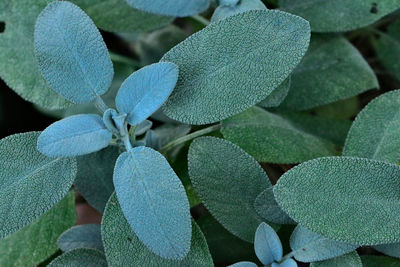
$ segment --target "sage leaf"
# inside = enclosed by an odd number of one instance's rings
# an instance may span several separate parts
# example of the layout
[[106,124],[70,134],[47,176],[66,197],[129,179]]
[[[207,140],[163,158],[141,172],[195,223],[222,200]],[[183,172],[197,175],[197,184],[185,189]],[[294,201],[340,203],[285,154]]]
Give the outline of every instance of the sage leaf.
[[211,19],[211,22],[216,22],[220,20],[224,19],[230,16],[251,10],[259,10],[257,9],[265,10],[267,9],[264,3],[260,0],[243,0],[239,1],[235,1],[238,3],[227,4],[229,3],[221,3],[215,10]]
[[271,265],[271,267],[297,267],[297,263],[293,259],[289,258],[285,260],[281,263],[273,262]]
[[260,261],[265,265],[268,265],[272,263],[281,261],[283,252],[281,241],[275,231],[272,227],[265,223],[261,223],[257,229],[255,235],[254,246],[255,252]]
[[386,255],[393,257],[400,258],[400,243],[393,243],[391,244],[387,244],[377,245],[373,247],[376,250]]
[[107,262],[103,253],[93,249],[80,248],[73,250],[67,252],[58,257],[54,260],[47,266],[52,267],[74,267],[78,266],[93,267],[106,267],[108,266]]
[[216,122],[243,111],[264,99],[286,79],[300,61],[308,47],[310,32],[308,22],[298,17],[280,11],[264,10],[252,10],[232,16],[223,20],[213,23],[176,46],[165,55],[161,60],[173,62],[179,66],[180,72],[178,83],[163,109],[166,115],[176,120],[190,124],[204,124]]
[[268,96],[258,104],[260,106],[266,108],[278,107],[284,100],[286,97],[288,95],[291,83],[291,80],[290,75],[286,80],[281,83],[276,89],[272,91],[270,95]]
[[360,256],[358,255],[356,251],[355,251],[345,255],[331,259],[319,262],[312,262],[309,267],[338,267],[342,266],[351,267],[360,267],[364,266],[362,263]]
[[183,17],[195,15],[204,11],[208,8],[210,4],[210,0],[168,0],[170,1],[156,0],[151,1],[143,0],[126,0],[127,3],[133,7],[137,8],[137,9],[152,13],[170,16]]
[[58,238],[57,243],[61,250],[65,252],[80,248],[96,249],[102,252],[103,250],[103,246],[101,236],[101,229],[100,225],[96,224],[88,224],[82,225],[75,226],[71,228],[66,231]]
[[361,104],[359,98],[356,96],[346,99],[337,101],[323,106],[317,107],[317,108],[313,110],[318,116],[329,118],[347,120],[351,119],[356,116],[359,112],[361,108]]
[[250,262],[240,262],[230,265],[230,267],[254,267],[258,266],[254,263]]
[[384,256],[370,255],[363,255],[361,256],[362,266],[365,267],[375,267],[388,266],[399,267],[400,265],[400,260],[398,259]]

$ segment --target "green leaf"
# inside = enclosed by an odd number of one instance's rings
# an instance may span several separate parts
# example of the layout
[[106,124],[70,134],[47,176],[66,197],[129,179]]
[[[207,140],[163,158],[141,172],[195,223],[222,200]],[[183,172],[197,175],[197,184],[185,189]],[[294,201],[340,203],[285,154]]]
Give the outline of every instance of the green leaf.
[[312,127],[306,128],[302,128],[302,124],[298,123],[294,123],[289,119],[281,115],[268,112],[258,107],[253,107],[246,111],[222,122],[222,127],[221,132],[226,139],[238,145],[247,152],[259,161],[275,163],[294,163],[301,162],[318,157],[338,154],[334,144],[314,134],[316,130]]
[[0,266],[35,266],[49,257],[58,250],[56,241],[59,235],[64,231],[75,224],[76,220],[75,203],[74,192],[69,192],[67,196],[37,220],[15,233],[1,240],[0,241]]
[[344,156],[352,156],[368,158],[385,161],[392,163],[397,164],[400,158],[400,90],[396,90],[384,94],[371,101],[358,115],[351,128],[347,138],[343,153]]
[[173,48],[163,57],[161,61],[171,61],[178,65],[180,70],[180,77],[177,86],[164,107],[166,115],[176,120],[190,124],[204,124],[216,122],[243,111],[264,99],[285,80],[300,61],[308,47],[310,33],[307,21],[280,11],[254,10],[235,15],[210,25],[187,39]]
[[194,140],[190,147],[188,155],[189,169],[189,174],[193,185],[198,195],[212,215],[228,230],[235,235],[244,240],[253,243],[255,231],[262,221],[261,217],[256,213],[253,204],[256,197],[265,189],[271,186],[268,176],[254,159],[237,146],[225,140],[212,137],[202,137]]
[[0,21],[5,21],[6,25],[5,32],[0,34],[0,75],[7,85],[23,98],[28,101],[49,109],[57,109],[67,107],[71,104],[51,89],[41,75],[38,68],[34,52],[33,38],[34,26],[36,19],[40,12],[51,0],[20,0],[16,1],[10,0],[5,0],[0,2]]
[[351,119],[356,116],[359,112],[361,108],[360,105],[361,107],[360,101],[357,96],[354,97],[337,101],[323,106],[317,107],[317,108],[313,110],[318,116],[329,118],[333,118],[340,119],[344,120]]
[[273,228],[267,224],[263,222],[259,226],[256,231],[254,241],[254,249],[257,256],[260,261],[265,265],[270,264],[274,262],[280,262],[282,258],[283,250],[281,242],[277,234]]
[[0,140],[0,203],[2,203],[0,210],[0,239],[17,231],[35,220],[48,211],[66,195],[71,186],[76,174],[76,163],[75,159],[69,158],[49,158],[41,154],[36,148],[36,143],[40,132],[31,132],[27,133],[13,135]]
[[243,0],[239,1],[234,1],[237,3],[221,3],[220,1],[220,4],[215,10],[211,19],[211,22],[216,22],[220,20],[224,19],[230,16],[251,10],[265,10],[267,9],[264,3],[260,0]]
[[325,261],[317,262],[312,262],[309,267],[344,267],[342,266],[351,267],[360,267],[364,266],[361,261],[361,259],[359,255],[358,255],[356,251],[355,251],[345,255],[331,259]]
[[290,75],[286,80],[281,83],[277,88],[273,90],[269,96],[268,96],[257,105],[266,108],[276,107],[280,105],[284,100],[286,97],[288,95],[291,83],[291,80]]
[[191,248],[188,254],[182,261],[165,259],[158,256],[149,250],[139,239],[132,230],[124,216],[115,194],[113,194],[108,203],[105,210],[102,222],[102,234],[105,252],[109,266],[164,266],[169,267],[188,266],[197,266],[201,267],[210,266],[214,266],[204,237],[196,223],[192,222],[192,233]]
[[166,15],[171,16],[183,17],[195,15],[204,11],[208,8],[210,4],[210,0],[171,0],[167,1],[161,0],[154,0],[150,1],[144,0],[124,0],[131,6],[136,8],[150,13]]
[[385,244],[374,246],[373,248],[378,251],[386,255],[393,257],[400,258],[400,243],[393,243],[391,244]]
[[58,257],[54,260],[47,266],[52,267],[74,267],[78,266],[93,267],[106,267],[108,266],[107,262],[103,253],[93,249],[79,248],[81,249],[76,249],[65,253]]
[[378,80],[373,71],[364,58],[353,45],[342,36],[313,35],[309,49],[302,61],[294,71],[291,76],[291,87],[288,95],[282,104],[282,107],[295,110],[303,110],[312,108],[355,96],[365,91],[375,88],[379,88]]
[[274,195],[279,205],[293,219],[311,231],[332,239],[357,245],[372,245],[400,242],[400,229],[395,226],[400,212],[398,204],[399,200],[400,167],[388,163],[367,159],[347,157],[328,157],[312,160],[297,166],[285,173],[274,187]]
[[174,17],[169,17],[151,14],[139,10],[131,7],[123,0],[72,0],[72,2],[79,6],[89,15],[96,25],[98,27],[104,30],[114,32],[145,32],[157,29],[167,25],[173,21]]
[[81,225],[75,226],[71,228],[66,231],[58,238],[57,243],[61,250],[65,252],[80,248],[97,249],[95,250],[103,251],[103,247],[101,235],[101,228],[99,224],[87,224],[85,225]]
[[285,11],[298,15],[310,21],[312,31],[319,32],[339,32],[348,31],[367,26],[378,20],[384,16],[400,8],[400,0],[387,0],[383,1],[369,0],[326,0],[322,1],[308,0],[279,0],[280,7]]
[[396,267],[400,267],[400,260],[393,258],[384,256],[370,255],[362,255],[361,258],[363,267],[378,267],[385,266]]

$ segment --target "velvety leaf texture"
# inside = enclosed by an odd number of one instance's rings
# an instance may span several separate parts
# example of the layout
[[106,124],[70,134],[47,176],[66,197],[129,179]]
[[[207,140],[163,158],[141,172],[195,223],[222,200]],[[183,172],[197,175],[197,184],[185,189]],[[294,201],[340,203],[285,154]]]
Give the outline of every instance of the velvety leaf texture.
[[[358,255],[356,251],[355,251],[345,255],[331,259],[324,261],[310,263],[310,267],[344,267],[342,266],[351,267],[360,267],[364,266],[361,261],[361,259],[359,255]],[[381,265],[384,266],[389,266],[387,265]]]
[[208,8],[210,4],[210,0],[171,0],[167,1],[161,0],[154,0],[150,1],[146,0],[126,0],[127,3],[136,8],[140,10],[146,11],[152,13],[166,15],[170,16],[183,17],[194,15],[200,13],[204,11]]
[[314,232],[332,239],[357,245],[374,245],[386,243],[392,243],[400,241],[400,230],[398,218],[400,211],[398,207],[400,182],[400,166],[368,159],[347,157],[328,157],[312,160],[297,166],[285,173],[274,187],[274,194],[278,203],[288,215],[300,224]]
[[115,194],[110,199],[106,207],[102,222],[102,236],[108,263],[110,267],[119,266],[152,266],[156,267],[160,266],[173,267],[183,266],[188,267],[194,266],[205,267],[213,267],[213,262],[209,253],[206,241],[199,227],[192,221],[192,237],[190,250],[186,257],[181,261],[162,258],[149,250],[139,239],[132,230],[124,216]]
[[400,243],[394,243],[392,244],[385,244],[374,246],[373,248],[378,251],[386,255],[393,257],[400,258]]
[[67,196],[37,220],[15,233],[1,240],[0,241],[0,266],[35,266],[49,257],[58,250],[56,241],[59,235],[64,231],[76,223],[75,200],[73,192],[69,192]]
[[38,68],[35,56],[33,39],[34,25],[37,17],[42,10],[52,0],[20,0],[16,1],[10,0],[5,0],[0,3],[0,21],[5,21],[6,25],[5,32],[0,34],[0,75],[7,85],[23,98],[28,101],[49,109],[63,108],[71,104],[59,95],[47,85]]
[[279,11],[254,10],[241,13],[211,24],[201,31],[194,34],[173,48],[163,57],[162,61],[171,61],[179,66],[180,72],[177,86],[164,107],[165,115],[182,122],[192,124],[204,124],[216,122],[243,111],[264,99],[286,79],[300,61],[308,47],[310,31],[308,22],[298,17]]
[[74,267],[78,266],[93,267],[106,267],[108,266],[107,262],[103,253],[97,250],[91,249],[82,248],[80,249],[76,249],[65,253],[58,257],[54,260],[47,266],[52,267]]
[[254,239],[254,234],[262,219],[256,212],[253,205],[255,198],[265,189],[271,186],[270,182],[268,177],[258,163],[253,158],[238,147],[228,141],[222,139],[211,137],[202,137],[194,140],[190,147],[188,157],[190,178],[195,189],[198,195],[212,215],[228,230],[235,235],[244,240],[252,243]]
[[151,250],[162,257],[170,259],[183,259],[187,254],[190,248],[191,230],[189,204],[183,185],[170,166],[165,158],[159,153],[151,148],[143,147],[137,147],[120,155],[115,166],[113,178],[117,196],[123,212],[132,228],[141,241]]
[[370,255],[363,255],[361,256],[362,266],[365,267],[379,267],[383,266],[398,267],[400,266],[400,260],[393,258],[384,256]]
[[116,97],[116,106],[119,111],[128,114],[127,118],[128,124],[135,125],[140,123],[157,111],[167,99],[176,85],[178,78],[178,68],[174,63],[162,62],[147,66],[135,72],[125,80],[125,81],[121,86]]
[[307,129],[303,128],[280,115],[268,112],[258,107],[253,107],[246,111],[222,122],[222,127],[221,132],[226,139],[238,145],[247,152],[259,161],[277,163],[294,163],[301,162],[318,157],[338,154],[334,144],[314,134],[315,128]]
[[38,139],[37,147],[40,152],[51,157],[56,157],[77,156],[87,154],[98,151],[108,146],[112,138],[112,134],[105,126],[100,116],[93,114],[82,114],[69,117],[54,123],[45,129],[41,134]]
[[113,66],[109,56],[107,48],[97,28],[88,16],[78,6],[66,1],[56,1],[49,4],[42,12],[39,16],[36,22],[34,35],[36,56],[42,74],[53,89],[61,95],[72,102],[79,103],[91,102],[97,96],[104,94],[110,86],[113,76]]
[[219,5],[215,10],[211,19],[211,22],[216,22],[218,21],[226,18],[233,15],[251,10],[256,10],[260,9],[263,10],[267,9],[264,3],[260,0],[243,0],[239,1],[235,1],[238,3],[220,3],[220,7]]
[[40,132],[31,132],[27,133],[13,135],[0,140],[0,203],[8,203],[0,206],[0,238],[4,238],[8,235],[17,231],[35,220],[48,211],[66,195],[71,186],[76,174],[76,163],[75,159],[61,158],[50,158],[46,157],[36,150],[36,143]]
[[358,115],[352,126],[347,138],[343,153],[346,156],[352,156],[368,158],[385,161],[396,164],[400,158],[400,90],[396,90],[384,94],[371,101]]
[[287,95],[288,95],[291,83],[291,79],[290,76],[286,80],[281,83],[276,89],[272,91],[270,95],[260,102],[258,105],[265,108],[277,107],[278,106],[283,102]]
[[297,267],[297,263],[293,259],[289,258],[287,259],[281,263],[279,263],[275,262],[271,264],[271,267]]
[[230,267],[256,267],[257,265],[255,263],[251,262],[240,262],[230,265]]
[[57,243],[61,250],[65,252],[76,249],[81,248],[95,249],[103,252],[103,247],[101,235],[101,229],[100,225],[96,224],[88,224],[84,225],[74,226],[66,231],[58,238]]
[[326,0],[322,1],[308,0],[279,0],[280,8],[286,11],[300,16],[310,21],[312,31],[319,32],[339,32],[348,31],[363,27],[373,23],[389,13],[393,12],[400,7],[400,0],[387,0],[383,1],[369,0]]
[[283,107],[295,110],[303,110],[312,108],[354,96],[371,89],[380,87],[376,76],[371,68],[363,57],[353,45],[342,36],[335,36],[313,35],[309,49],[301,62],[291,75],[291,85],[289,93],[282,105]]
[[254,246],[255,252],[260,261],[265,265],[271,264],[273,262],[279,262],[282,258],[283,251],[281,242],[278,236],[275,231],[272,227],[265,223],[261,223],[257,229],[255,235]]

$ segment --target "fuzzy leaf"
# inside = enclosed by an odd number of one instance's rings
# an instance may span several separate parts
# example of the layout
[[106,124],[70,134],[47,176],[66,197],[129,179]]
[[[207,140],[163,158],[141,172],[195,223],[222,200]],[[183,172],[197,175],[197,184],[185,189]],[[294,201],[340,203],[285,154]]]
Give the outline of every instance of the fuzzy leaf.
[[278,106],[283,102],[287,95],[288,95],[291,83],[291,80],[290,75],[286,80],[281,83],[276,89],[272,91],[270,95],[260,102],[258,105],[265,108],[277,107]]
[[49,4],[42,12],[39,16],[36,22],[34,35],[35,49],[40,71],[46,80],[54,90],[67,99],[76,103],[80,103],[91,102],[97,96],[104,94],[110,86],[113,76],[113,66],[109,56],[107,48],[97,28],[88,16],[78,6],[66,1],[56,1]]
[[71,228],[66,231],[58,238],[57,243],[61,250],[65,252],[80,248],[97,249],[95,250],[103,251],[103,246],[101,236],[101,229],[100,225],[96,224],[88,224],[82,225],[75,226]]
[[37,220],[15,233],[1,240],[0,241],[0,266],[35,266],[45,260],[58,250],[56,241],[58,236],[64,231],[76,223],[75,200],[73,192],[69,192],[67,196]]
[[13,135],[0,140],[0,203],[3,203],[0,207],[0,239],[19,230],[25,226],[31,223],[48,211],[66,195],[71,186],[76,174],[76,163],[75,159],[61,158],[50,158],[46,157],[37,151],[36,144],[39,132],[31,132],[27,133]]
[[295,110],[303,110],[312,108],[355,96],[365,91],[375,88],[379,88],[378,79],[371,68],[363,57],[353,45],[342,36],[326,36],[314,35],[311,41],[309,49],[302,61],[294,71],[291,76],[291,87],[289,92],[282,105],[282,107]]
[[245,262],[239,262],[229,266],[230,267],[257,267],[257,265],[251,262],[243,261]]
[[238,3],[220,3],[220,7],[219,5],[215,10],[211,19],[211,22],[216,22],[220,20],[224,19],[230,16],[251,10],[259,10],[257,9],[265,10],[267,9],[264,3],[260,0],[243,0],[239,1],[234,1]]
[[297,263],[293,259],[289,258],[287,259],[281,263],[277,263],[275,262],[271,264],[271,267],[297,267]]
[[279,0],[280,7],[285,11],[298,15],[310,21],[312,31],[319,32],[339,32],[348,31],[367,26],[378,20],[384,16],[400,8],[400,0],[387,0],[383,1],[369,0],[326,0],[322,1],[308,0]]
[[393,257],[400,258],[400,243],[393,243],[391,244],[385,244],[374,246],[373,248],[378,251],[386,255]]
[[108,266],[107,262],[103,253],[97,250],[91,249],[81,248],[73,250],[67,252],[58,257],[54,260],[47,266],[52,267],[74,267],[78,266],[93,267],[106,267]]
[[38,138],[37,146],[39,151],[44,154],[51,157],[66,157],[83,155],[98,151],[108,146],[112,138],[112,134],[105,126],[100,116],[93,114],[83,114],[69,117],[54,123],[45,129]]
[[396,227],[397,218],[400,212],[398,204],[399,199],[400,167],[395,165],[373,160],[347,157],[328,157],[312,160],[297,166],[285,173],[274,187],[274,195],[279,205],[292,218],[300,224],[314,232],[332,239],[357,245],[373,245],[385,243],[400,242],[400,228]]
[[178,68],[175,64],[166,62],[149,65],[130,75],[121,86],[116,97],[116,106],[119,111],[128,114],[127,120],[129,124],[136,125],[142,122],[158,110],[167,99],[176,85],[178,78]]
[[198,195],[212,215],[228,230],[235,235],[244,240],[252,243],[254,239],[254,234],[262,219],[256,212],[253,205],[255,198],[265,189],[271,186],[269,178],[257,162],[253,158],[238,147],[228,141],[222,139],[211,137],[202,137],[195,139],[191,145],[188,153],[189,171],[190,178],[195,189]]
[[340,267],[344,266],[349,267],[362,267],[363,265],[360,256],[356,253],[358,252],[354,251],[345,255],[331,259],[324,261],[318,262],[314,262],[310,264],[310,267]]
[[310,33],[308,22],[298,17],[280,11],[254,10],[235,15],[210,25],[201,31],[193,35],[173,48],[161,60],[175,62],[181,70],[178,84],[164,107],[166,115],[176,120],[190,124],[204,124],[216,122],[243,111],[264,99],[285,80],[300,61],[308,47]]
[[114,171],[114,183],[116,191],[122,210],[133,230],[142,242],[151,250],[162,257],[169,259],[183,259],[187,254],[190,248],[191,232],[189,205],[183,185],[170,166],[165,158],[159,153],[151,148],[143,147],[137,147],[120,155],[116,163]]
[[397,164],[400,159],[400,89],[383,94],[371,101],[358,115],[351,128],[347,138],[343,153],[344,156],[352,156],[368,158],[385,161],[392,163]]
[[279,262],[282,258],[283,251],[281,242],[278,236],[275,231],[272,227],[265,223],[261,223],[257,229],[255,234],[254,245],[255,252],[260,261],[265,265],[271,264],[273,262]]
[[167,1],[161,0],[154,0],[150,1],[146,0],[125,0],[128,4],[137,9],[152,13],[170,16],[183,17],[195,15],[204,11],[208,8],[210,4],[210,0],[171,0]]
[[361,258],[363,267],[378,267],[385,266],[396,267],[400,267],[400,260],[393,258],[384,256],[370,255],[362,255]]
[[139,239],[132,230],[129,224],[125,218],[115,194],[113,194],[108,203],[105,210],[102,222],[102,234],[107,260],[110,266],[163,266],[170,267],[189,266],[212,267],[213,263],[204,237],[196,223],[192,222],[192,232],[191,249],[185,258],[181,261],[164,259],[158,256],[148,249]]

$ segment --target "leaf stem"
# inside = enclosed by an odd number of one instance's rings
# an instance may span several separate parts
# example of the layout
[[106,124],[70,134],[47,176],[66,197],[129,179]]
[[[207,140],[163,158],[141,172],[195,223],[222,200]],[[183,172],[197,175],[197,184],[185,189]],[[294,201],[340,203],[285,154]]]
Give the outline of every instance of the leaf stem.
[[204,25],[204,26],[208,26],[210,23],[210,21],[203,17],[199,15],[198,15],[191,16],[192,19]]
[[102,96],[97,96],[94,103],[97,108],[103,113],[109,108],[105,103],[101,97]]

